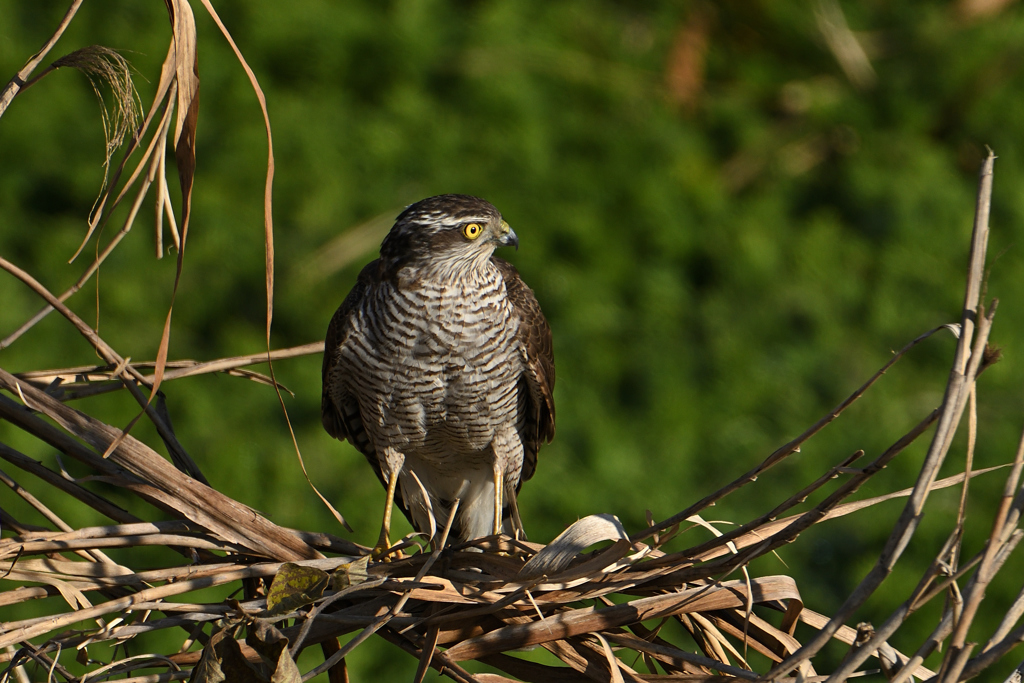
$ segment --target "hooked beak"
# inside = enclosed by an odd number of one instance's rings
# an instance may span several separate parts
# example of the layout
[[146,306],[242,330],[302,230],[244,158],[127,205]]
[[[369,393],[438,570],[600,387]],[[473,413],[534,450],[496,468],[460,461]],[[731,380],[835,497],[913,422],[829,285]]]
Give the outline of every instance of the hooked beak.
[[501,220],[500,233],[496,241],[499,246],[514,246],[518,251],[519,242],[518,237],[505,220]]

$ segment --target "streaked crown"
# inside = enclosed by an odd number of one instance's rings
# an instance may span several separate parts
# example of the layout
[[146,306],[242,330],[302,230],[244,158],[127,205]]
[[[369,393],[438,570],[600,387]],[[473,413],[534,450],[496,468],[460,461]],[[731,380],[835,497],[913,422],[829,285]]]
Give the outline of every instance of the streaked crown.
[[398,216],[394,225],[382,243],[380,254],[385,272],[392,274],[404,266],[420,267],[443,266],[450,268],[471,267],[484,264],[497,246],[518,246],[518,239],[496,208],[485,200],[467,195],[447,194],[427,198],[409,206]]

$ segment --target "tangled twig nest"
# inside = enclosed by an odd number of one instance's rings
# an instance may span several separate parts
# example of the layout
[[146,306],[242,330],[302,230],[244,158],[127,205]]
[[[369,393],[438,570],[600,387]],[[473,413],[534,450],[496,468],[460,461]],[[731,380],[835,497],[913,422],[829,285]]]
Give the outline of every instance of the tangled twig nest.
[[[428,665],[459,681],[499,680],[496,674],[471,674],[459,664],[473,659],[522,680],[687,680],[778,679],[825,680],[815,671],[815,655],[833,638],[851,646],[833,681],[853,676],[870,656],[891,680],[930,679],[953,681],[972,677],[1019,641],[1015,611],[977,654],[963,640],[988,583],[1019,539],[1021,452],[1014,461],[990,540],[975,558],[957,560],[963,531],[960,523],[906,602],[880,627],[844,623],[879,585],[907,544],[930,491],[965,483],[980,470],[935,481],[978,374],[993,358],[986,345],[994,311],[978,305],[986,234],[983,215],[975,232],[970,281],[954,366],[944,402],[873,461],[857,466],[864,453],[856,451],[770,511],[722,535],[699,512],[746,485],[791,454],[862,395],[904,353],[941,327],[913,340],[848,399],[753,470],[675,516],[630,535],[613,516],[582,519],[546,547],[504,537],[482,539],[466,547],[428,550],[408,539],[404,546],[413,553],[397,561],[371,563],[365,548],[331,535],[283,529],[186,473],[199,470],[185,455],[175,466],[133,436],[71,408],[65,401],[114,386],[145,386],[144,363],[15,374],[0,369],[0,417],[62,453],[94,467],[101,481],[123,487],[179,521],[149,522],[134,517],[84,486],[2,444],[0,457],[118,522],[113,526],[72,528],[5,475],[5,481],[59,530],[31,527],[5,514],[4,524],[18,535],[0,541],[3,579],[26,584],[3,593],[0,605],[59,595],[69,607],[59,614],[4,623],[0,629],[4,681],[30,659],[70,680],[99,680],[163,666],[167,671],[128,680],[304,680],[326,670],[340,677],[346,655],[372,635],[383,637],[420,660],[420,678]],[[895,497],[907,497],[907,505],[874,569],[834,616],[828,617],[806,608],[791,576],[750,576],[746,566],[821,522]],[[867,500],[842,502],[933,425],[937,426],[915,488]],[[917,653],[900,654],[885,642],[912,611],[951,590],[961,597]],[[102,665],[89,659],[89,646],[106,640],[121,645],[161,629],[181,632],[179,651],[127,656]],[[179,561],[141,572],[110,559],[104,550],[157,545],[175,550]],[[202,364],[176,363],[169,372],[237,371],[264,358],[256,356]],[[714,532],[713,539],[682,550],[666,550],[683,526],[700,525]],[[324,649],[324,662],[303,674],[294,663],[300,651],[315,644]],[[518,656],[517,651],[540,646],[565,664],[559,667]],[[790,515],[795,506],[834,482],[839,483],[814,509]],[[943,641],[948,647],[938,673],[922,667],[922,661]],[[243,590],[241,598],[208,600],[206,589],[219,586]],[[90,673],[78,679],[61,662],[74,651]],[[765,657],[771,668],[755,673],[747,655],[751,650]],[[992,157],[984,169],[981,207],[987,205]],[[316,344],[277,353],[279,357],[319,351]],[[80,330],[85,325],[46,293]],[[693,639],[701,653],[689,651],[678,635]],[[802,622],[811,636],[798,640],[795,627]],[[341,647],[338,637],[358,633]],[[8,272],[21,272],[1,259]]]

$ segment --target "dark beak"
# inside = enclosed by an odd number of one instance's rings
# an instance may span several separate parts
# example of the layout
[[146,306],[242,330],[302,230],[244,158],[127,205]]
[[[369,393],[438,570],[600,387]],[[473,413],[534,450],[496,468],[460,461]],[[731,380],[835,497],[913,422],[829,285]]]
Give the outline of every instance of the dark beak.
[[503,220],[500,227],[500,234],[497,240],[497,244],[500,246],[510,246],[515,247],[518,251],[519,242],[518,237],[508,224],[508,223]]

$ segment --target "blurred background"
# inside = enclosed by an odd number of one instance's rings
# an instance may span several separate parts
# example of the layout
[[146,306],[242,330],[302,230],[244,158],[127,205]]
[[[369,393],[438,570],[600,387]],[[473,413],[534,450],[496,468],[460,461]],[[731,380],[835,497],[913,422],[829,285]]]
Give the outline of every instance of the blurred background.
[[[614,512],[631,531],[675,513],[744,472],[824,415],[916,335],[959,317],[979,166],[989,144],[997,154],[988,294],[1002,300],[992,337],[1006,357],[980,380],[977,468],[1012,460],[1021,428],[1024,332],[1024,167],[1024,7],[1009,0],[934,2],[672,2],[437,0],[219,1],[216,6],[267,94],[277,162],[274,196],[277,280],[273,346],[284,347],[322,340],[329,320],[403,206],[447,191],[479,195],[495,204],[520,236],[520,250],[504,253],[533,288],[553,328],[557,369],[557,434],[519,500],[530,538],[544,543],[582,515]],[[201,90],[192,221],[174,319],[169,357],[205,360],[260,351],[264,343],[263,188],[267,145],[258,103],[241,68],[204,9],[196,2]],[[0,122],[0,253],[58,292],[73,284],[90,261],[96,240],[69,266],[103,177],[104,138],[98,102],[83,75],[64,68],[18,96]],[[283,525],[346,535],[304,481],[272,389],[229,376],[206,376],[163,385],[177,434],[214,486]],[[953,335],[941,333],[914,350],[853,408],[776,470],[704,516],[739,524],[767,510],[859,447],[872,459],[940,403],[954,347]],[[175,251],[155,260],[152,198],[130,234],[89,284],[68,303],[122,354],[138,361],[154,358],[174,279]],[[319,417],[321,358],[310,356],[274,364],[311,478],[356,528],[350,538],[370,545],[376,538],[385,493],[360,454],[323,433]],[[896,502],[816,528],[754,570],[795,575],[808,607],[828,614],[869,570],[903,505]],[[132,64],[141,101],[150,104],[169,37],[167,13],[160,1],[107,0],[86,2],[50,59],[95,42],[119,50]],[[880,595],[862,610],[861,620],[880,624],[916,583],[955,521],[959,489],[934,494],[931,513]],[[0,0],[0,80],[9,80],[48,38],[67,9],[68,2]],[[0,353],[0,366],[13,372],[99,363],[90,346],[55,314]],[[409,677],[416,663],[377,643],[349,658],[355,681]],[[997,474],[973,483],[965,555],[980,549],[1004,478]],[[15,279],[0,273],[0,338],[40,309],[40,301]],[[902,455],[863,492],[872,496],[912,485],[928,438]],[[975,639],[987,638],[1019,590],[1019,573],[990,588]],[[80,407],[116,425],[126,425],[138,408],[128,395],[82,401]],[[941,605],[932,605],[892,645],[913,651],[934,625]],[[0,421],[0,439],[52,465],[53,454]],[[962,471],[965,447],[959,440],[942,476]],[[81,507],[56,499],[54,509],[83,524]],[[132,432],[163,452],[154,431],[141,422]],[[100,238],[105,245],[126,215],[122,207]],[[12,495],[0,492],[5,507],[22,514]],[[696,543],[708,533],[697,529],[683,540]]]

